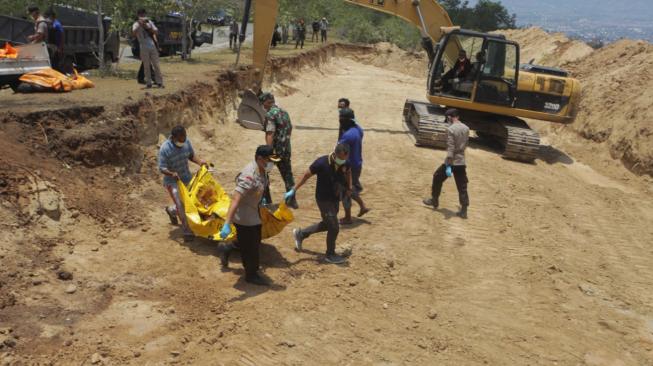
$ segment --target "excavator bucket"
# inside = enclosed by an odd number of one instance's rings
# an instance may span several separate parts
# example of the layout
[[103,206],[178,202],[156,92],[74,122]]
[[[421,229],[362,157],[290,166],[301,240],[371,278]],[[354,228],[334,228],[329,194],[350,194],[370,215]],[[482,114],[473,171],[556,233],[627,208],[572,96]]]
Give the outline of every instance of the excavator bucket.
[[255,93],[251,90],[246,90],[243,94],[241,103],[238,108],[238,122],[244,127],[248,129],[259,130],[263,130],[266,116],[266,113],[259,101],[259,100]]

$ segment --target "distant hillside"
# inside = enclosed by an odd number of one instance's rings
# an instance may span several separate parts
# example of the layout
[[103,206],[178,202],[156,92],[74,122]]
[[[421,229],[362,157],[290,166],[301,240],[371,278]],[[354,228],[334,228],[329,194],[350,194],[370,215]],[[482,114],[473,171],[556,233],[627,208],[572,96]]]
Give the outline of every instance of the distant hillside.
[[622,38],[645,39],[653,42],[653,0],[632,0],[621,2],[610,0],[500,0],[512,13],[517,13],[517,25],[535,25],[553,31],[559,31],[588,40],[594,38],[599,38],[610,41]]

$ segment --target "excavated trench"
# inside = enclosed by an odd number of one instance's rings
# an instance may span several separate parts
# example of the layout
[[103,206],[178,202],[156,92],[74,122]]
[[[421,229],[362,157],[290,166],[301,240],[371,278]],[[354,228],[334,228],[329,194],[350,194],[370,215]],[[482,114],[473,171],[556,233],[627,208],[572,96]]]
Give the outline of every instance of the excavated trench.
[[[231,270],[220,271],[214,243],[202,241],[186,245],[161,209],[168,202],[156,171],[156,146],[174,124],[185,124],[199,152],[216,161],[216,178],[228,188],[262,135],[233,124],[238,91],[252,83],[247,69],[226,73],[167,96],[149,96],[116,112],[98,108],[81,108],[4,117],[0,126],[0,161],[7,169],[0,170],[0,359],[10,364],[58,363],[65,364],[169,364],[303,364],[318,359],[325,364],[512,364],[540,363],[577,364],[579,359],[606,361],[594,364],[643,364],[650,356],[651,271],[648,244],[653,236],[649,225],[653,212],[646,185],[632,178],[631,185],[574,161],[540,161],[530,165],[505,161],[475,141],[468,153],[472,205],[468,222],[455,218],[457,199],[453,182],[447,182],[438,211],[420,205],[431,181],[433,168],[445,158],[442,151],[416,148],[399,123],[403,97],[420,98],[424,58],[369,48],[333,45],[301,56],[271,61],[271,86],[293,118],[293,163],[299,175],[317,156],[330,150],[337,135],[335,101],[343,95],[351,96],[365,129],[364,199],[374,210],[351,227],[342,228],[337,247],[352,249],[348,267],[320,265],[324,237],[307,239],[304,252],[294,252],[290,230],[265,242],[260,251],[264,271],[278,284],[270,289],[253,288],[240,281],[241,266],[235,259]],[[301,194],[295,225],[305,226],[319,219],[309,186]],[[275,171],[272,190],[278,196],[283,188]],[[416,77],[405,76],[413,63]]]

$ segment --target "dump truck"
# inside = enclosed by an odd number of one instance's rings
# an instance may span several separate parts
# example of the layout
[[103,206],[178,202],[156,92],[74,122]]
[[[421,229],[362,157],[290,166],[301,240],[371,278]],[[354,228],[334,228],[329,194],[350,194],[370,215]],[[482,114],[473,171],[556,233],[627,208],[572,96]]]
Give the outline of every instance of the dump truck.
[[[20,76],[27,73],[49,68],[51,67],[47,47],[45,43],[16,46],[17,54],[17,58],[0,58],[0,88],[8,86],[15,90],[18,86]],[[0,44],[5,44],[1,42]]]
[[[97,24],[97,15],[89,12],[57,5],[54,9],[64,29],[63,69],[69,70],[73,67],[80,71],[98,68],[100,64],[98,58],[99,28]],[[27,37],[34,33],[34,22],[30,20],[0,15],[0,46],[7,42],[16,45],[29,44]],[[104,52],[105,62],[117,62],[119,57],[119,38],[117,33],[109,31],[111,27],[111,18],[104,17],[104,33],[105,39]]]
[[[160,56],[170,56],[182,53],[182,39],[183,29],[182,31],[183,18],[180,14],[172,13],[158,18],[152,19],[158,30],[158,38],[160,50]],[[193,49],[199,47],[205,43],[212,44],[214,32],[202,32],[200,23],[196,21],[189,21],[189,31],[188,54]],[[139,44],[137,39],[130,36],[129,43],[132,49],[132,55],[138,58],[140,54]]]

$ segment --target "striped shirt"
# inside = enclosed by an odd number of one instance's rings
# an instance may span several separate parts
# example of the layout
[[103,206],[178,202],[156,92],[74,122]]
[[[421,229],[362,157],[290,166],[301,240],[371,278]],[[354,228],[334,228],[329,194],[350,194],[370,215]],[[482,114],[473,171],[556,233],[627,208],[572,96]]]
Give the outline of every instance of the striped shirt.
[[[158,165],[161,172],[165,169],[177,173],[184,184],[188,185],[192,178],[189,167],[188,161],[194,157],[194,151],[190,140],[186,139],[183,147],[177,147],[170,138],[161,145],[158,158]],[[176,178],[164,175],[163,182],[164,185],[172,185],[176,183]]]

